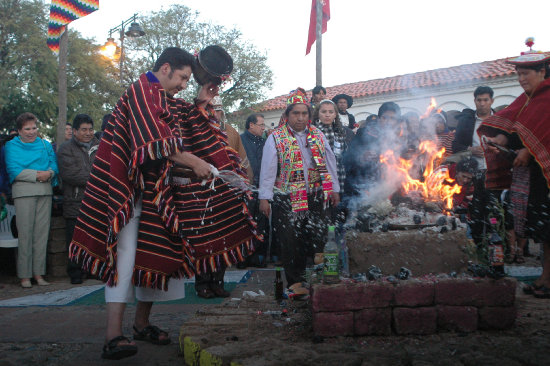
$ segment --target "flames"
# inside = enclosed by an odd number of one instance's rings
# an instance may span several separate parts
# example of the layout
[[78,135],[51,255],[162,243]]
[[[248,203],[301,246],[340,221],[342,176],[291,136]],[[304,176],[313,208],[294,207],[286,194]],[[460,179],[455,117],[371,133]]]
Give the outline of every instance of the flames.
[[[461,192],[461,187],[449,175],[448,169],[433,169],[441,162],[445,149],[443,148],[438,151],[435,142],[428,140],[420,143],[419,148],[419,153],[415,155],[412,159],[408,160],[396,156],[392,150],[388,150],[380,156],[380,161],[386,168],[384,174],[396,177],[400,183],[404,194],[407,195],[414,193],[421,195],[425,202],[441,202],[446,210],[450,210],[453,206],[453,195]],[[424,170],[421,176],[417,178],[413,177],[415,169],[415,162],[423,161]]]

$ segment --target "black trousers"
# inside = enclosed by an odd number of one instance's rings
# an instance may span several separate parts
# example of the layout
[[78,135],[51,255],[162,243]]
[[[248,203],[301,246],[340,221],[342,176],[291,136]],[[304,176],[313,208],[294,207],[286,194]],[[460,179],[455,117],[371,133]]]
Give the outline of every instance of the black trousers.
[[212,286],[217,287],[223,287],[224,279],[223,281],[226,268],[225,264],[222,263],[222,267],[216,272],[211,272],[210,267],[206,273],[198,274],[195,277],[195,288],[197,292],[201,291],[205,289],[210,289]]
[[296,213],[292,212],[290,199],[289,195],[275,194],[272,205],[272,217],[273,235],[281,246],[282,261],[288,286],[298,282],[304,281],[305,270],[308,258],[313,258],[314,254],[323,252],[324,246],[327,236],[327,215],[322,190],[308,195],[308,210]]
[[[65,225],[66,241],[66,246],[67,252],[72,239],[77,219],[75,218],[65,218],[66,227]],[[67,267],[67,272],[68,276],[72,279],[81,279],[82,273],[81,266],[72,262],[69,260]]]
[[[263,241],[253,238],[253,242],[255,249],[254,253],[252,254],[252,260],[257,260],[257,256],[262,256],[266,258],[270,255],[280,255],[280,249],[276,248],[276,244],[272,242],[271,253],[267,253],[269,249],[269,237],[270,233],[269,226],[269,221],[267,217],[260,212],[259,207],[259,201],[257,197],[259,195],[255,192],[252,199],[247,202],[247,206],[250,214],[253,217],[257,224],[257,233],[263,235],[264,240]],[[246,261],[250,261],[251,259],[249,256]]]

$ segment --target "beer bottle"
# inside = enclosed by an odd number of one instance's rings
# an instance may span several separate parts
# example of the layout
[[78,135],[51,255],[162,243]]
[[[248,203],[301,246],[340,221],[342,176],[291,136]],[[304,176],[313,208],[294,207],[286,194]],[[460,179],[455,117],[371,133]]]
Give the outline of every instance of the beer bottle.
[[275,289],[275,299],[277,300],[281,300],[283,299],[283,295],[284,289],[283,282],[281,274],[281,268],[277,266],[276,271],[276,278],[274,283]]
[[340,282],[339,275],[339,249],[335,237],[335,226],[328,226],[328,240],[324,248],[324,262],[323,279],[323,283],[328,284],[332,284]]
[[491,225],[491,231],[488,248],[489,264],[492,268],[495,273],[496,274],[501,276],[504,275],[504,254],[503,241],[501,237],[498,233],[498,219],[494,217],[490,217],[489,221]]

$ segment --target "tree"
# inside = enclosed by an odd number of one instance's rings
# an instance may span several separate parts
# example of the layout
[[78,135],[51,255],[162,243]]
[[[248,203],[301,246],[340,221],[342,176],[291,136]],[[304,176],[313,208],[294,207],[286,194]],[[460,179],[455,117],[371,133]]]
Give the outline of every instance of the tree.
[[[267,65],[267,53],[259,51],[254,45],[243,39],[240,31],[234,28],[229,30],[222,26],[208,23],[197,22],[198,13],[183,5],[173,5],[166,10],[162,10],[140,18],[140,23],[146,32],[145,36],[133,39],[129,38],[125,39],[126,53],[124,74],[126,78],[125,83],[135,80],[140,73],[151,69],[155,61],[164,48],[174,46],[193,52],[197,51],[209,45],[216,44],[222,46],[232,56],[234,64],[234,70],[232,74],[232,82],[226,86],[221,94],[224,104],[228,111],[241,106],[245,108],[254,104],[265,98],[264,93],[271,88],[273,73]],[[193,81],[186,92],[182,93],[185,100],[192,100],[198,90],[197,84]]]
[[[52,138],[55,134],[58,110],[57,101],[57,83],[58,63],[55,56],[46,45],[49,6],[38,0],[0,0],[0,91],[0,131],[15,127],[15,119],[22,112],[29,111],[35,114],[41,123],[41,133]],[[68,81],[68,107],[67,116],[70,122],[77,113],[89,113],[95,121],[100,121],[104,113],[111,110],[121,94],[122,89],[114,75],[117,71],[110,61],[104,59],[99,53],[99,48],[90,41],[81,37],[79,33],[69,30],[69,45],[67,77]]]

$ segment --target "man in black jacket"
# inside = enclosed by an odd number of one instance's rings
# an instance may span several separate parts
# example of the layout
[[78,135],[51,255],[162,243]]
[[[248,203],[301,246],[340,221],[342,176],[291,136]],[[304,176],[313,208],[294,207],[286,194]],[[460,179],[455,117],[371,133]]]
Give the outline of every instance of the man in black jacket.
[[[57,153],[58,163],[63,189],[63,213],[66,223],[66,243],[68,248],[72,238],[81,203],[99,142],[94,135],[93,120],[88,114],[78,114],[74,119],[72,127],[72,137],[60,145]],[[82,283],[82,274],[80,265],[68,262],[67,272],[70,278],[71,284],[78,284]]]
[[485,86],[479,86],[474,92],[474,102],[476,107],[476,111],[469,109],[464,109],[461,114],[457,116],[458,122],[454,141],[452,147],[454,153],[462,152],[467,150],[471,152],[473,157],[478,161],[479,170],[486,170],[486,165],[481,146],[479,137],[476,132],[482,121],[493,114],[491,107],[494,101],[493,97],[494,93],[491,87]]
[[[253,172],[253,181],[251,182],[255,187],[259,187],[259,181],[263,149],[266,139],[263,137],[265,128],[264,116],[259,113],[255,113],[248,116],[245,123],[246,131],[240,135],[248,160]],[[254,254],[250,257],[243,264],[239,263],[236,267],[244,268],[248,265],[252,265],[258,267],[265,267],[267,262],[267,256],[271,254],[267,252],[268,230],[268,222],[266,217],[260,213],[259,208],[258,194],[254,191],[253,198],[247,203],[250,213],[256,221],[258,226],[258,232],[264,234],[264,243],[254,239],[254,243],[256,250]]]
[[478,173],[474,178],[474,190],[472,202],[469,209],[470,213],[470,219],[469,223],[472,237],[479,248],[481,248],[484,229],[486,225],[487,217],[491,209],[499,205],[501,191],[493,191],[485,188],[485,172],[487,168],[479,136],[476,132],[483,120],[493,114],[491,107],[494,101],[493,97],[494,93],[491,87],[485,86],[480,86],[474,90],[474,102],[476,107],[475,111],[468,109],[463,110],[461,114],[457,116],[458,123],[454,141],[452,147],[455,154],[460,152],[469,151],[478,163],[479,168]]

